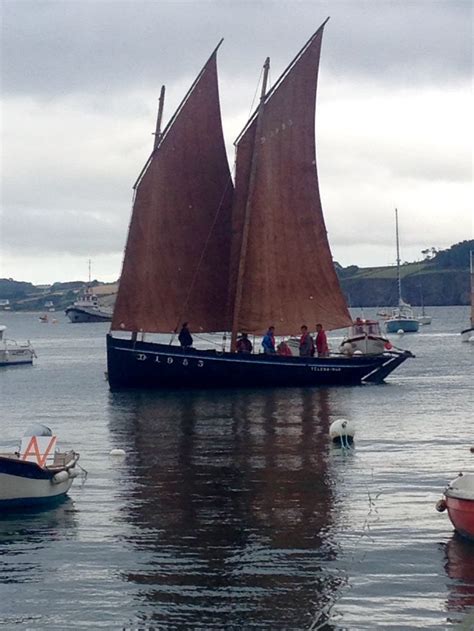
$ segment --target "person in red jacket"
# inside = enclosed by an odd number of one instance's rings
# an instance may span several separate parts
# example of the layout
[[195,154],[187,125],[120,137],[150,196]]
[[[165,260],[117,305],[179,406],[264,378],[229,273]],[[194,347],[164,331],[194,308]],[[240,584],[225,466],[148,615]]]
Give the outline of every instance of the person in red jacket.
[[318,357],[329,357],[329,349],[326,334],[322,326],[319,322],[316,326],[317,335],[316,338],[316,346]]

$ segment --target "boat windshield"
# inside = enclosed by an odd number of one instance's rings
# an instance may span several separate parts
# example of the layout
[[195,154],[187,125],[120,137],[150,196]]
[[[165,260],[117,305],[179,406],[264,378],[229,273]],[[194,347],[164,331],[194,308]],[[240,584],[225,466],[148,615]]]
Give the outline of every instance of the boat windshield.
[[381,335],[380,326],[378,321],[361,319],[362,318],[357,318],[353,323],[351,330],[351,335],[359,335],[364,334],[377,335]]

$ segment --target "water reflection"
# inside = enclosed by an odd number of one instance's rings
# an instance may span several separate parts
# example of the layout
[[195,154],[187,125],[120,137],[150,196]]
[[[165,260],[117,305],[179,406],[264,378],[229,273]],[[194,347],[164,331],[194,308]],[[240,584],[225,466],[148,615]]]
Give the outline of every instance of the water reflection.
[[333,495],[328,468],[328,430],[331,420],[331,391],[298,389],[277,391],[126,393],[110,394],[110,436],[120,447],[127,441],[129,454],[127,461],[129,483],[122,497],[124,519],[133,526],[132,542],[136,549],[145,553],[144,562],[137,570],[126,573],[125,579],[140,587],[139,620],[145,624],[211,626],[237,628],[262,625],[272,628],[306,628],[316,620],[321,624],[328,620],[330,608],[343,581],[331,568],[336,548],[332,539]]
[[57,542],[73,536],[77,527],[74,506],[72,500],[66,497],[53,508],[38,508],[14,512],[2,512],[0,518],[0,584],[12,583],[39,582],[42,578],[44,564],[43,561],[45,549],[49,548],[53,550]]
[[[453,534],[452,538],[448,542],[445,547],[445,569],[448,576],[451,580],[448,586],[448,595],[446,606],[449,615],[448,622],[458,622],[463,621],[463,627],[467,629],[474,629],[474,542],[468,541],[457,534]],[[471,611],[467,619],[463,616]]]

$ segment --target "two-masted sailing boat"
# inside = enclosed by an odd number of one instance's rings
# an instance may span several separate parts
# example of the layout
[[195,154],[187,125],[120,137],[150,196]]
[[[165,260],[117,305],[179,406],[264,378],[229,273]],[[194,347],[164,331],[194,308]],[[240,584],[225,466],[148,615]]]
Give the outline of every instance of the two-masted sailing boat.
[[[407,352],[390,352],[375,356],[291,357],[253,353],[235,353],[237,334],[261,335],[273,324],[276,336],[295,335],[304,323],[312,329],[319,322],[328,330],[349,326],[352,321],[333,266],[322,212],[315,158],[315,102],[323,23],[270,90],[265,89],[270,60],[266,61],[260,104],[237,139],[235,187],[232,182],[225,149],[219,103],[215,49],[165,129],[161,132],[162,89],[154,148],[135,185],[135,199],[111,330],[107,337],[108,377],[111,389],[131,387],[216,387],[351,384],[381,381],[411,354]],[[232,331],[230,350],[183,348],[173,344],[174,334],[185,321],[193,333]],[[149,333],[169,334],[171,341],[165,344],[150,338]]]

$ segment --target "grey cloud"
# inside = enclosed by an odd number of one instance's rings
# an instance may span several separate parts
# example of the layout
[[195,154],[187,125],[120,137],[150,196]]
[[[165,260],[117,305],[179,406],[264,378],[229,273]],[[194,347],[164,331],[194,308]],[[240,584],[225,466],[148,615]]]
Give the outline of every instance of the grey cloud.
[[374,80],[412,84],[418,82],[449,82],[470,76],[472,72],[472,47],[471,38],[472,4],[464,1],[410,2],[373,1],[343,2],[293,2],[289,1],[239,2],[211,0],[204,2],[97,1],[81,2],[46,1],[22,2],[8,0],[2,4],[2,21],[3,93],[34,93],[38,95],[52,95],[67,92],[125,92],[132,88],[172,82],[178,78],[191,80],[221,37],[225,37],[225,43],[220,52],[220,76],[253,82],[265,57],[270,54],[277,75],[327,15],[331,16],[324,44],[324,67],[336,76],[369,76]]
[[17,254],[19,246],[23,255],[36,255],[49,256],[63,253],[88,256],[92,251],[95,255],[117,252],[117,245],[125,241],[124,227],[110,216],[85,212],[81,210],[59,211],[37,207],[35,208],[12,208],[2,226],[2,249],[4,253]]

